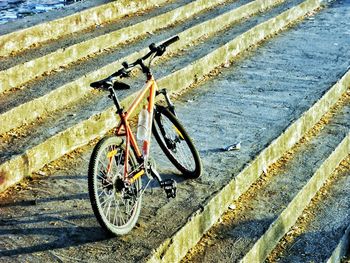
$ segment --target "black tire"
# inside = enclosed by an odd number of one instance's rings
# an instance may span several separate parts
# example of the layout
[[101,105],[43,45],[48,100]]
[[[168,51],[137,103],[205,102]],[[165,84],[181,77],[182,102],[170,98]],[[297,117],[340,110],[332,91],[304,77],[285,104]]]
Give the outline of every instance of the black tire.
[[185,177],[192,178],[198,178],[201,174],[202,169],[199,154],[194,145],[191,139],[177,118],[165,107],[158,106],[154,114],[154,120],[152,130],[155,138],[161,148],[167,157],[180,172],[182,172]]
[[[122,235],[128,233],[135,225],[140,214],[142,198],[140,194],[141,182],[140,178],[133,184],[129,187],[125,187],[123,182],[124,158],[125,147],[120,138],[114,136],[112,137],[105,137],[98,142],[94,149],[90,159],[88,175],[88,187],[91,205],[94,213],[98,221],[102,228],[111,233],[117,235]],[[129,170],[131,171],[136,168],[136,163],[134,155],[130,154],[129,163]],[[110,165],[109,173],[107,170],[108,165]]]

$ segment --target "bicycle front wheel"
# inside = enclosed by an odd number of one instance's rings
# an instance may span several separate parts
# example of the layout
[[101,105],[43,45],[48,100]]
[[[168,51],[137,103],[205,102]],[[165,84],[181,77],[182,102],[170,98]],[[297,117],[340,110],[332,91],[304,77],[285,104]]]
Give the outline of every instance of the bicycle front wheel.
[[158,106],[157,110],[155,112],[152,130],[155,138],[162,150],[175,167],[187,177],[192,178],[198,178],[201,174],[201,163],[198,151],[196,149],[191,139],[177,118],[166,108]]
[[[89,165],[88,178],[88,186],[90,199],[93,211],[102,228],[113,234],[120,235],[128,233],[135,225],[139,217],[141,206],[141,197],[140,193],[141,187],[141,182],[140,177],[136,182],[131,185],[126,185],[123,180],[125,156],[125,147],[120,138],[114,136],[103,138],[95,147],[92,154]],[[128,162],[129,172],[133,171],[137,166],[134,156],[131,153]]]

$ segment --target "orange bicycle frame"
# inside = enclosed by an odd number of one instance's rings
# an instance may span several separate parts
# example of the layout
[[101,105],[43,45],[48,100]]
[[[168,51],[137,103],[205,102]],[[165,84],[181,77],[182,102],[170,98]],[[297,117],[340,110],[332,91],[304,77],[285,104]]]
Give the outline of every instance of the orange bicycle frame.
[[148,103],[147,110],[149,114],[149,125],[148,129],[152,128],[153,115],[156,92],[158,88],[155,80],[152,75],[147,81],[145,86],[136,97],[131,104],[127,111],[124,111],[118,115],[120,115],[120,120],[117,126],[116,133],[117,136],[125,136],[126,140],[125,151],[124,174],[124,180],[128,180],[131,184],[144,174],[144,169],[141,170],[134,174],[130,176],[128,174],[128,162],[130,155],[130,145],[133,149],[135,154],[138,161],[144,160],[144,157],[149,154],[150,146],[150,141],[144,141],[142,147],[142,152],[138,145],[135,137],[131,130],[129,122],[130,117],[137,107],[145,97],[148,93]]

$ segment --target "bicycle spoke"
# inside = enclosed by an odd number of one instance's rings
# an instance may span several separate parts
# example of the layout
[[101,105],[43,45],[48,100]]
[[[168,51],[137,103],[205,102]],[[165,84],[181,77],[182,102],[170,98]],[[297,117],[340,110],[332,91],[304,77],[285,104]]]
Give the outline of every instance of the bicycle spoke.
[[102,191],[99,191],[102,193],[98,194],[98,197],[100,197],[104,194],[105,194],[104,188],[103,187],[99,189],[102,189]]
[[[102,208],[104,214],[107,220],[112,224],[116,226],[122,226],[128,223],[128,218],[131,217],[136,206],[137,198],[131,197],[132,199],[125,199],[125,193],[115,194],[109,195],[106,191],[106,187],[110,187],[113,186],[113,183],[108,181],[102,172],[97,176],[101,181],[99,188],[98,186],[99,192],[98,196],[100,199],[100,204]],[[122,158],[123,158],[122,154],[117,154],[119,155],[113,157],[111,161],[108,176],[114,178],[117,176],[122,178],[122,173],[125,166],[120,164],[123,163]],[[105,168],[107,166],[104,162],[100,161],[98,165],[102,166],[101,169]],[[112,147],[107,150],[112,151],[114,147]],[[113,181],[116,179],[112,179]]]
[[114,206],[115,208],[113,222],[111,222],[115,225],[118,225],[117,218],[117,210],[118,212],[117,206],[117,202],[118,201],[114,200]]
[[112,200],[111,199],[108,203],[108,205],[106,213],[106,217],[110,222],[110,212]]
[[175,149],[171,151],[177,160],[182,160],[182,164],[186,169],[190,170],[194,168],[194,164],[190,161],[193,159],[188,157],[191,156],[191,153],[186,151],[188,147],[187,146],[185,141],[180,138],[179,137],[177,130],[176,132],[176,128],[169,120],[165,120],[164,127],[165,132],[169,138],[172,142],[173,143],[175,143]]
[[121,211],[122,213],[119,201],[117,202],[115,202],[116,207],[116,211],[117,219],[119,219],[119,224],[117,222],[117,225],[122,225],[125,223],[122,216]]
[[129,200],[126,200],[126,205],[125,203],[126,210],[126,212],[129,216],[130,214],[130,205],[128,201]]
[[102,206],[108,201],[114,197],[112,196],[110,196],[107,198],[102,202],[99,204]]

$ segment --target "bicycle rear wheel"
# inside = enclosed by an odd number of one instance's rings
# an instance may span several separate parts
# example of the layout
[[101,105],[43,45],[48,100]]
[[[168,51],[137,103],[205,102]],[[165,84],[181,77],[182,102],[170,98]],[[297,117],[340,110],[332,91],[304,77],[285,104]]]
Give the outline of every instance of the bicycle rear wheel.
[[[125,185],[123,179],[125,156],[125,148],[119,137],[104,137],[95,147],[92,154],[89,165],[88,178],[88,186],[90,199],[93,211],[102,228],[116,235],[123,235],[130,231],[135,225],[138,219],[140,213],[142,198],[140,194],[141,186],[141,182],[140,177],[136,182],[129,186]],[[133,171],[137,166],[134,156],[130,153],[129,164],[129,172]]]
[[155,112],[152,130],[155,138],[162,150],[175,167],[187,177],[192,178],[198,178],[201,174],[201,163],[198,151],[196,149],[191,139],[177,118],[165,107],[158,106]]

